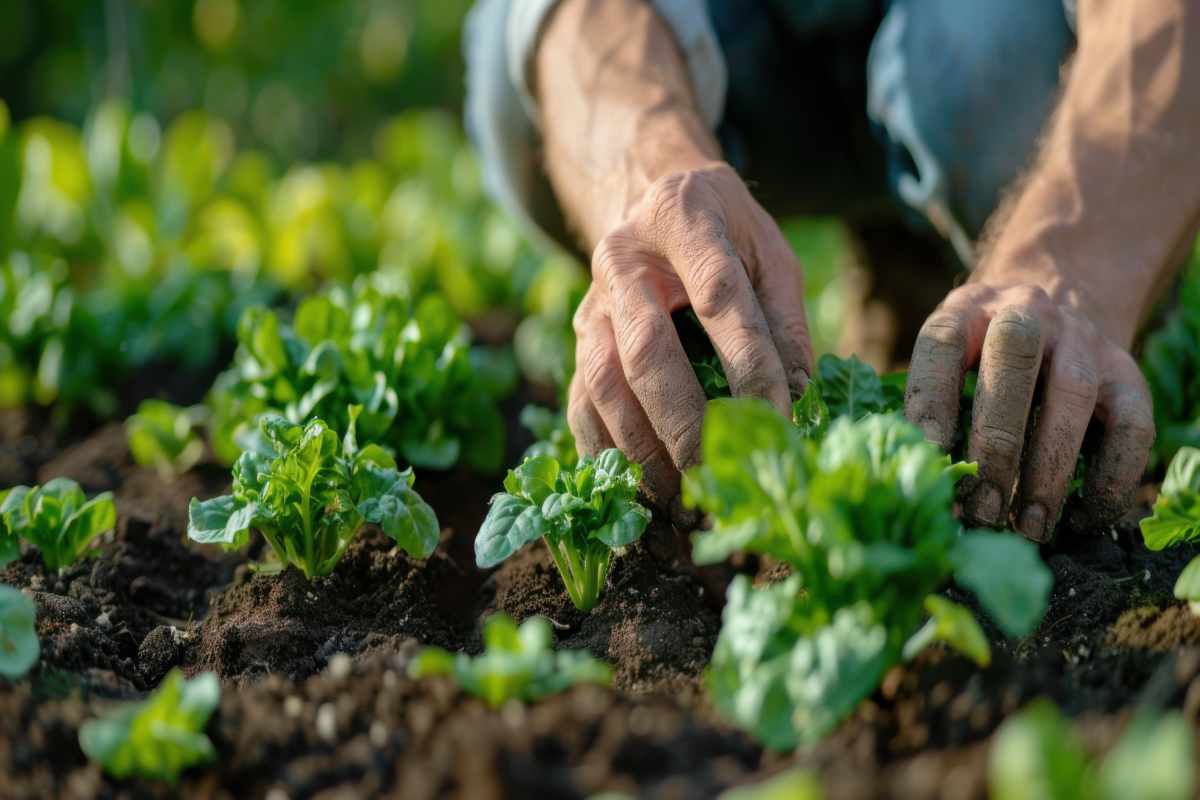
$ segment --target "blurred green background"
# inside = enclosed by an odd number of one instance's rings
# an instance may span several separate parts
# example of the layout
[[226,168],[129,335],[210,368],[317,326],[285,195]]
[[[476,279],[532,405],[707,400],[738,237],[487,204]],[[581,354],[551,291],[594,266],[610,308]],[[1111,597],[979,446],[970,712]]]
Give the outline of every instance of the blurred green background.
[[166,121],[189,109],[203,109],[229,123],[240,147],[264,149],[281,160],[363,156],[369,152],[372,132],[382,118],[412,107],[438,107],[458,113],[464,86],[459,31],[470,0],[5,0],[0,5],[0,93],[17,121],[42,113],[79,125],[99,102],[112,97],[126,99],[130,108]]

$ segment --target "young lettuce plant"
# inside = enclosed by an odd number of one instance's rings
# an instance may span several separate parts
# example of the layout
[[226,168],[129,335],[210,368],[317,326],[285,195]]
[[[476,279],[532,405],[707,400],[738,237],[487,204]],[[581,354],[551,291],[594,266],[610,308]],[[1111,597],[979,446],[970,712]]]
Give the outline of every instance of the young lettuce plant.
[[875,689],[887,668],[940,639],[984,665],[990,657],[986,639],[970,611],[934,593],[950,579],[973,592],[1001,630],[1014,637],[1029,634],[1044,613],[1052,578],[1032,543],[1012,534],[962,531],[952,512],[956,480],[974,471],[974,465],[954,464],[916,428],[894,414],[871,414],[857,420],[837,418],[818,444],[760,401],[727,399],[710,402],[702,436],[702,464],[684,475],[684,501],[708,513],[713,529],[695,537],[694,558],[698,564],[715,563],[738,551],[768,555],[791,567],[791,576],[773,585],[755,589],[744,575],[732,582],[707,682],[718,709],[775,749],[818,740],[851,712],[862,698]]
[[497,565],[530,542],[543,537],[563,579],[568,594],[576,607],[586,613],[596,605],[604,588],[612,553],[640,538],[650,520],[650,511],[635,501],[642,471],[639,464],[630,463],[618,449],[608,449],[595,458],[584,456],[573,469],[565,467],[551,454],[526,458],[519,467],[509,471],[504,482],[505,492],[496,494],[474,543],[478,567],[486,569]]
[[499,614],[488,617],[483,630],[485,653],[474,658],[464,653],[451,653],[441,648],[431,647],[422,650],[410,665],[410,674],[415,678],[452,675],[464,691],[481,698],[490,707],[497,708],[510,700],[530,701],[561,692],[579,683],[594,683],[606,685],[611,682],[611,668],[584,651],[554,651],[552,627],[546,617],[532,616],[518,627],[508,615]]
[[0,493],[0,567],[19,556],[19,538],[39,548],[44,565],[50,570],[62,570],[86,555],[95,539],[115,526],[116,515],[111,493],[106,491],[89,500],[76,481],[64,478],[56,478],[41,486],[18,486]]
[[187,681],[178,669],[170,672],[156,691],[144,702],[127,704],[100,718],[85,722],[79,733],[79,745],[89,759],[99,763],[105,772],[118,779],[137,777],[175,782],[182,771],[190,767],[215,761],[217,753],[204,730],[219,701],[220,687],[215,673],[203,673]]
[[367,523],[376,524],[406,552],[421,559],[429,556],[437,545],[439,528],[434,512],[412,488],[412,469],[398,470],[393,456],[376,444],[359,448],[354,429],[359,410],[356,406],[349,413],[348,431],[343,441],[320,419],[302,426],[293,424],[278,415],[265,415],[259,424],[260,436],[233,466],[233,494],[202,501],[193,498],[189,510],[188,536],[195,541],[237,548],[245,544],[252,529],[261,532],[281,563],[295,565],[309,579],[330,574],[357,533]]
[[207,401],[213,413],[213,445],[219,456],[232,462],[239,454],[238,438],[253,430],[254,420],[267,411],[281,414],[296,425],[313,418],[323,419],[335,432],[344,433],[349,422],[346,409],[352,405],[362,406],[357,435],[364,441],[391,447],[407,462],[419,468],[446,469],[461,461],[482,473],[498,471],[503,459],[504,427],[496,402],[512,382],[498,376],[494,359],[472,358],[468,330],[442,298],[433,295],[414,302],[407,293],[361,280],[348,290],[340,286],[302,301],[289,325],[274,312],[257,306],[244,312],[238,328],[238,345],[233,366],[217,379]]
[[185,408],[157,399],[147,399],[140,404],[136,413],[130,416],[125,423],[128,444],[132,456],[138,464],[154,468],[166,478],[184,473],[196,464],[204,454],[204,444],[197,432],[206,410],[201,406]]
[[32,600],[16,588],[0,584],[0,676],[10,680],[16,680],[24,676],[40,657],[40,645],[36,633],[36,607]]
[[[1156,551],[1175,545],[1194,541],[1200,537],[1200,449],[1185,446],[1178,449],[1169,465],[1157,499],[1152,510],[1152,515],[1141,520],[1140,527],[1146,547]],[[1193,613],[1200,615],[1200,556],[1196,556],[1184,569],[1177,580],[1173,591],[1176,597],[1187,602]]]
[[1122,800],[1135,797],[1162,800],[1185,800],[1192,797],[1195,783],[1192,728],[1177,711],[1161,715],[1144,708],[1137,712],[1114,747],[1101,759],[1092,759],[1052,701],[1036,700],[1004,723],[996,735],[988,765],[990,797],[994,800],[1025,800],[1029,798],[1048,798],[1054,800]]

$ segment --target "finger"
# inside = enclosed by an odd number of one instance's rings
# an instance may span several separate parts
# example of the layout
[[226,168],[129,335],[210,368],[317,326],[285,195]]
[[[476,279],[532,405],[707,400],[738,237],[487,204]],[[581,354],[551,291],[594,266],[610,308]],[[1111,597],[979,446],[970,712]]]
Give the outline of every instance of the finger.
[[905,412],[908,420],[922,429],[927,439],[948,452],[953,445],[958,424],[960,399],[968,358],[972,356],[969,314],[966,310],[943,308],[934,312],[924,324],[914,345],[905,394]]
[[1007,307],[992,317],[983,343],[967,460],[978,462],[978,477],[964,503],[964,512],[969,521],[998,527],[1007,521],[1007,510],[1016,476],[1033,395],[1040,369],[1043,343],[1041,325],[1036,317],[1018,307]]
[[794,252],[776,229],[768,234],[771,242],[765,253],[765,261],[757,264],[751,271],[751,279],[772,336],[792,397],[798,397],[803,394],[813,370],[813,355],[804,302],[803,273]]
[[787,378],[769,326],[760,307],[745,266],[727,237],[724,222],[714,215],[698,231],[694,225],[688,236],[673,240],[664,247],[664,254],[675,268],[683,283],[693,309],[709,336],[720,358],[734,397],[753,396],[764,398],[784,414],[790,409],[790,395]]
[[625,378],[611,323],[606,315],[596,315],[589,326],[579,334],[579,347],[583,359],[579,367],[583,387],[605,430],[614,443],[630,460],[643,465],[644,487],[651,499],[660,504],[666,503],[678,492],[679,473]]
[[568,393],[568,402],[567,421],[576,441],[576,448],[580,455],[596,455],[604,450],[616,446],[586,391],[580,373],[576,372],[571,381]]
[[1082,502],[1071,516],[1071,527],[1077,529],[1094,528],[1114,523],[1132,506],[1134,495],[1140,483],[1155,436],[1151,398],[1143,377],[1131,357],[1122,352],[1111,357],[1099,391],[1096,416],[1103,426],[1103,432],[1098,449],[1085,472]]
[[[698,462],[700,432],[705,406],[705,398],[673,326],[663,297],[655,295],[655,283],[645,278],[647,259],[656,258],[608,236],[593,255],[593,273],[603,284],[608,297],[607,309],[620,363],[626,382],[676,467],[682,471]],[[589,393],[607,424],[608,417],[589,382]],[[619,434],[610,426],[610,431],[619,442]],[[600,387],[616,394],[616,387]]]
[[1074,333],[1060,336],[1051,355],[1036,427],[1020,481],[1017,528],[1026,537],[1037,542],[1048,541],[1052,536],[1097,399],[1099,380],[1092,347],[1085,334]]

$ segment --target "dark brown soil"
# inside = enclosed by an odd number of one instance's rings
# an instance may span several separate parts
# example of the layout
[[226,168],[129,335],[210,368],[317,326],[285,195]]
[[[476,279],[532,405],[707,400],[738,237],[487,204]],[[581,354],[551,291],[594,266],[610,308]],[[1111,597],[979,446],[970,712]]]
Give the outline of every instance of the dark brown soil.
[[[176,796],[168,787],[147,783],[114,783],[86,762],[75,741],[79,725],[118,698],[142,697],[172,667],[217,671],[225,684],[220,708],[208,729],[221,757],[215,765],[189,772],[177,794],[190,797],[254,797],[278,790],[290,797],[585,797],[605,789],[652,797],[706,797],[799,763],[818,771],[831,797],[983,798],[989,738],[1005,717],[1036,696],[1050,696],[1075,718],[1093,748],[1108,745],[1135,704],[1180,707],[1194,721],[1200,714],[1200,622],[1170,596],[1173,581],[1196,547],[1152,554],[1143,548],[1133,520],[1095,535],[1067,538],[1044,553],[1057,579],[1049,613],[1037,633],[1018,642],[994,638],[994,662],[985,671],[939,648],[889,673],[882,686],[836,733],[815,747],[785,756],[766,752],[716,717],[702,691],[702,673],[719,629],[722,571],[696,573],[676,532],[659,522],[612,567],[607,594],[589,616],[574,610],[542,545],[529,547],[491,574],[473,565],[472,540],[497,480],[458,472],[421,477],[418,488],[435,507],[445,528],[439,553],[422,563],[398,554],[379,531],[366,530],[330,577],[309,582],[292,570],[276,575],[253,573],[242,557],[189,546],[184,536],[187,500],[227,490],[227,472],[208,463],[171,482],[130,463],[120,426],[111,426],[59,452],[26,421],[0,420],[0,477],[33,481],[68,474],[91,491],[113,490],[118,498],[119,524],[90,561],[50,575],[32,553],[0,572],[0,581],[27,589],[37,601],[43,660],[27,680],[0,683],[0,797]],[[613,688],[582,687],[528,706],[511,705],[494,713],[442,680],[417,682],[407,677],[406,663],[423,643],[477,652],[481,621],[498,610],[519,618],[542,613],[554,623],[560,647],[584,648],[614,665]],[[740,566],[769,581],[780,570],[749,559]]]

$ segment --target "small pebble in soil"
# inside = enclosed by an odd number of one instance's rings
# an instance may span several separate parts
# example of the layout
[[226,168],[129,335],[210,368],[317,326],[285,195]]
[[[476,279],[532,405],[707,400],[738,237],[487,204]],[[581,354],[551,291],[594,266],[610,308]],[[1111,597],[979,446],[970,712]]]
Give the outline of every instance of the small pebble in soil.
[[346,679],[350,676],[353,665],[351,657],[344,653],[337,653],[330,658],[328,664],[328,673],[331,679],[338,681],[342,681]]
[[378,720],[374,720],[369,729],[369,738],[372,745],[378,749],[382,749],[386,745],[388,738],[388,733],[386,725]]
[[335,706],[328,702],[323,704],[318,708],[316,718],[316,732],[321,739],[328,743],[332,743],[336,741],[337,737],[337,723]]
[[284,700],[283,708],[285,715],[291,718],[297,718],[302,714],[304,704],[302,699],[298,696],[294,695],[290,695]]

